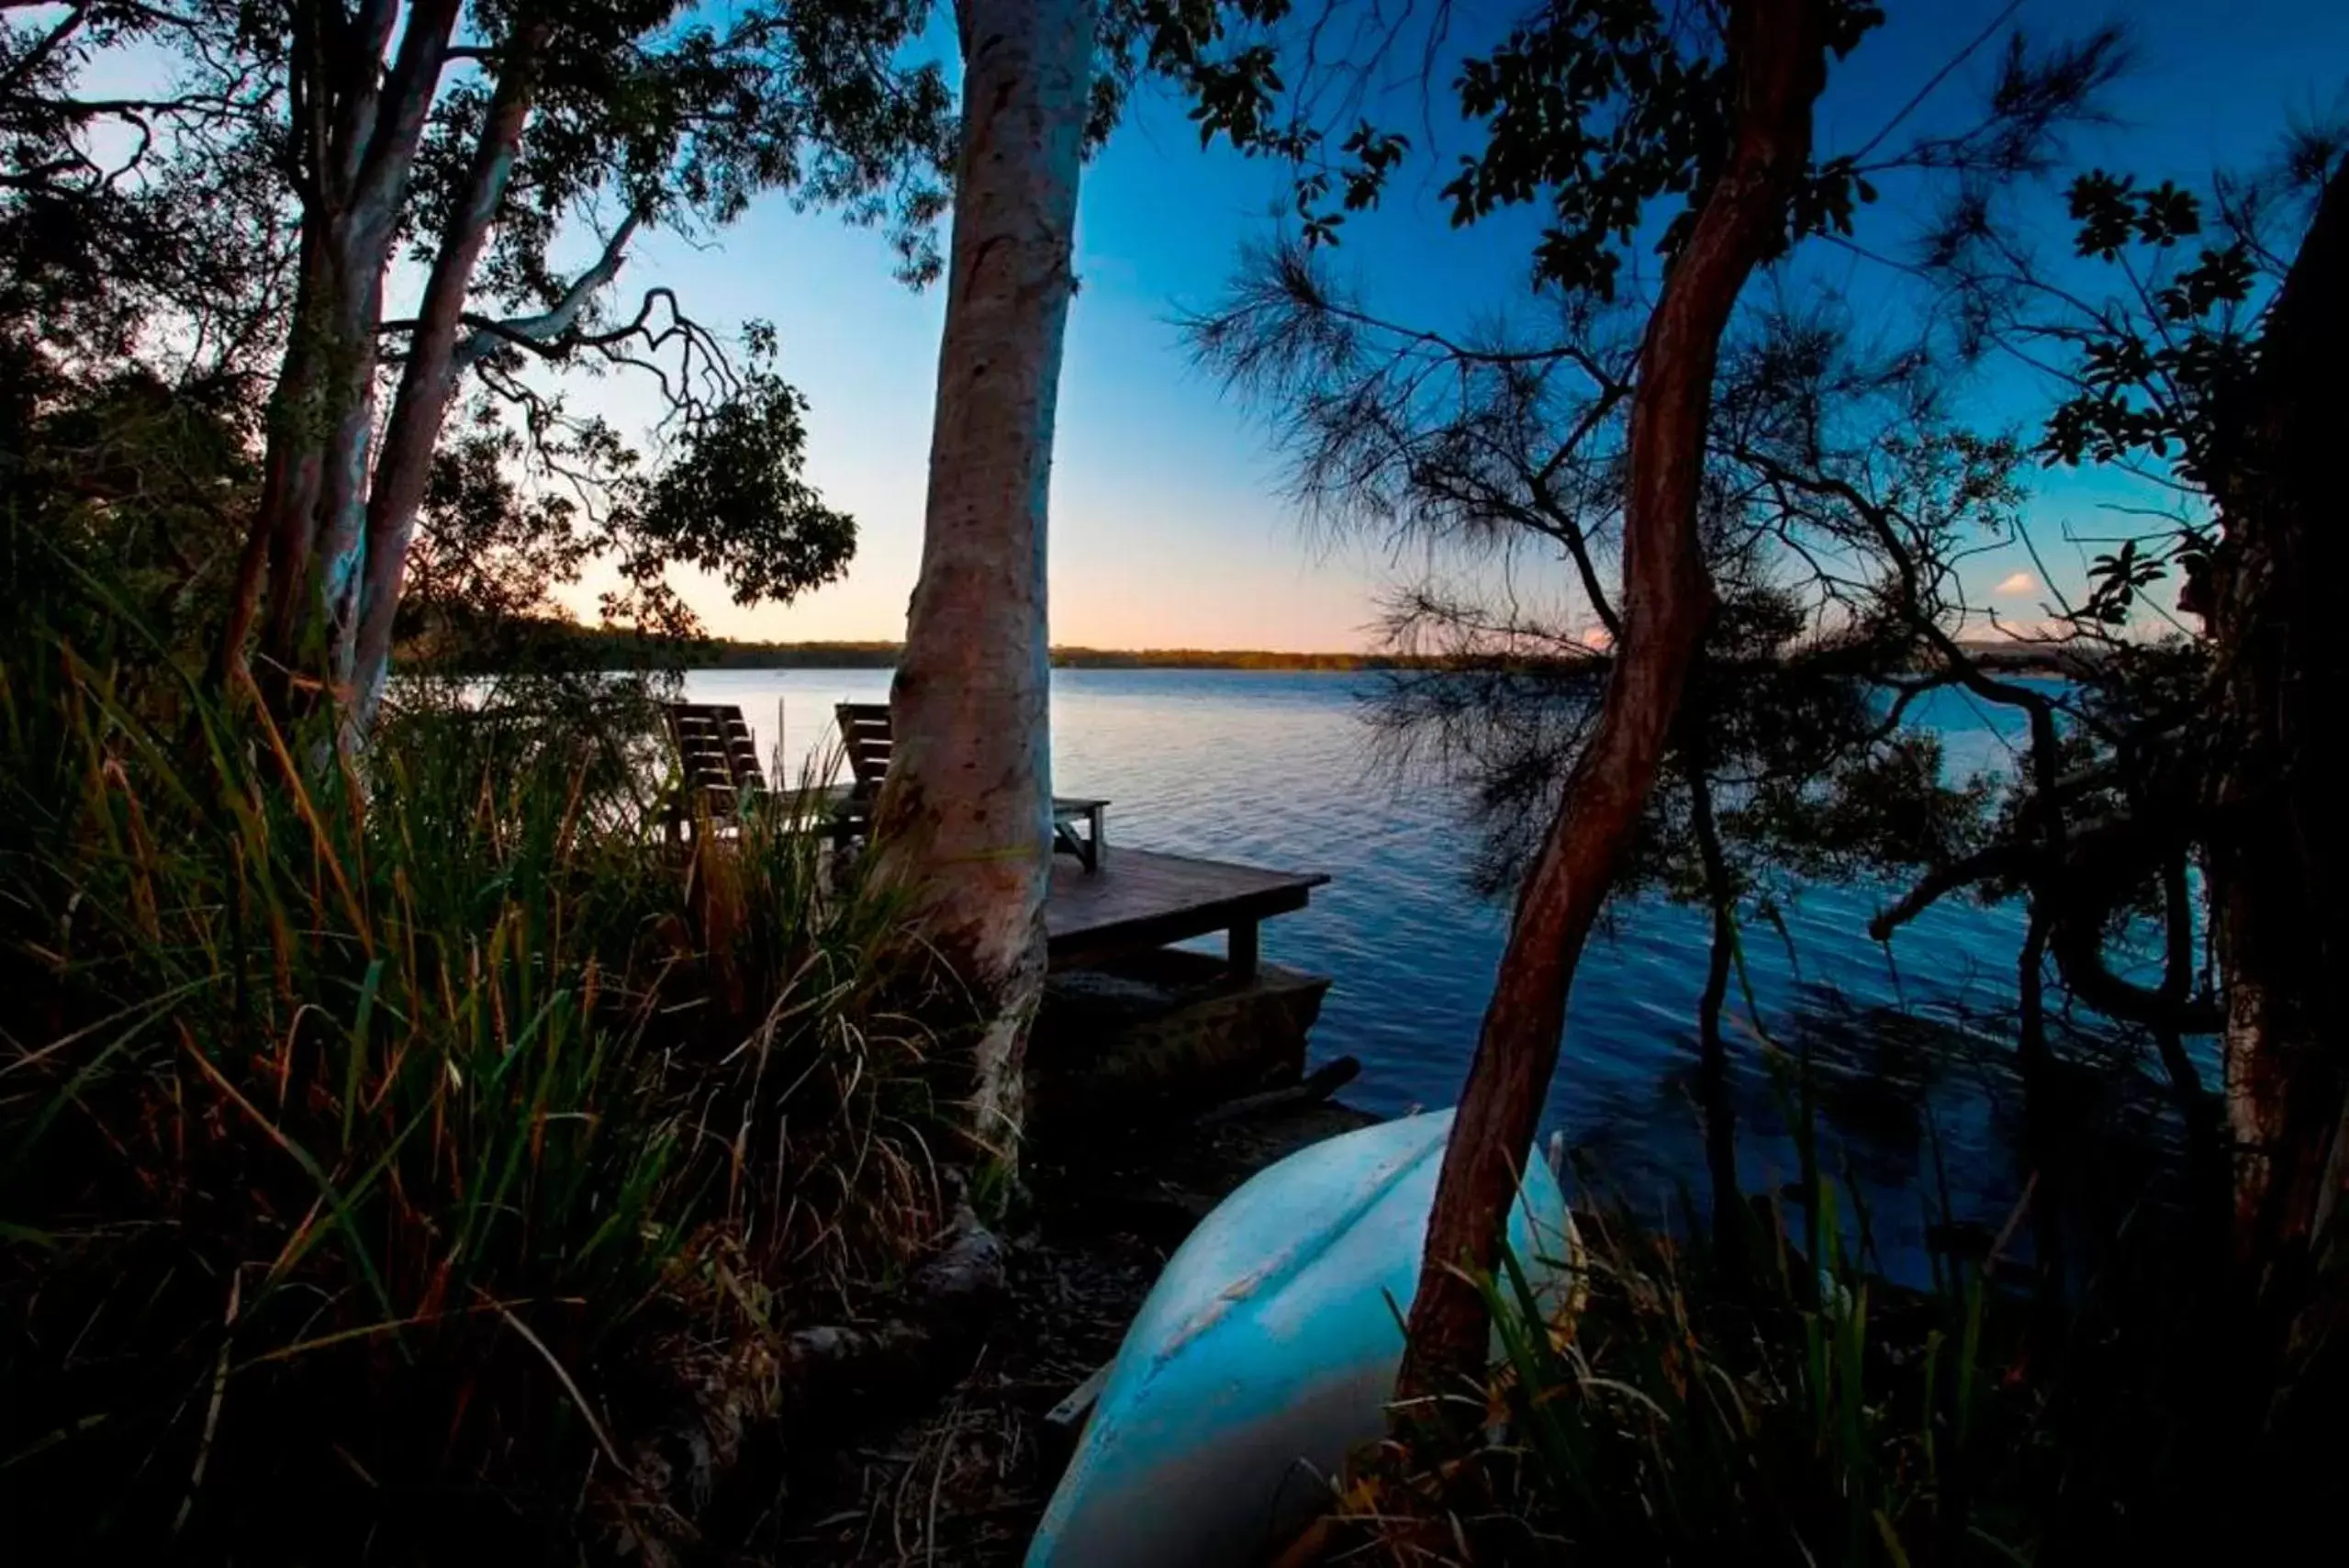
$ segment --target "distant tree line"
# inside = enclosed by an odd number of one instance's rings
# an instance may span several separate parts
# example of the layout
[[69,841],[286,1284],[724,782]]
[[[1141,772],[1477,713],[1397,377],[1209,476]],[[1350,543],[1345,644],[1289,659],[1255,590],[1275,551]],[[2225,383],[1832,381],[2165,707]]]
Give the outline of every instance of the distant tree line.
[[[492,675],[543,664],[590,669],[811,669],[893,668],[904,644],[888,639],[760,641],[691,635],[659,635],[632,625],[583,622],[552,615],[487,621],[463,635],[445,622],[434,633],[395,649],[395,668],[425,665],[444,672]],[[1458,655],[1391,650],[1366,652],[1161,647],[1125,649],[1056,644],[1049,650],[1052,666],[1061,668],[1381,672],[1456,667],[1463,662]],[[2098,650],[2022,642],[1963,644],[1982,668],[2017,676],[2065,679],[2101,661]],[[1605,664],[1604,655],[1574,658],[1528,652],[1520,666]]]

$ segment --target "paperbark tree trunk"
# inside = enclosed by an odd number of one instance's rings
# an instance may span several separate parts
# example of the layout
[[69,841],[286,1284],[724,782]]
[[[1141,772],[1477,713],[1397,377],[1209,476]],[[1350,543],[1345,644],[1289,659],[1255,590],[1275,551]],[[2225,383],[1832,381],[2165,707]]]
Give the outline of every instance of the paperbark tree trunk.
[[875,843],[884,872],[914,890],[930,938],[969,986],[981,1020],[971,1056],[969,1126],[983,1147],[1015,1159],[1024,1035],[1042,988],[1050,846],[1046,511],[1057,387],[1071,283],[1071,253],[1094,25],[1091,0],[958,0],[964,62],[963,116],[922,561],[891,695],[894,756],[876,812]]
[[506,54],[464,187],[431,270],[365,503],[365,527],[345,722],[350,742],[356,745],[370,730],[384,691],[406,563],[446,414],[463,371],[458,341],[465,297],[517,161],[534,95],[538,59],[552,28],[541,19],[522,26]]
[[1578,958],[1658,775],[1665,742],[1713,600],[1696,532],[1696,504],[1718,343],[1744,283],[1784,232],[1788,196],[1809,159],[1813,104],[1825,83],[1824,0],[1739,0],[1729,8],[1729,54],[1737,97],[1735,145],[1666,281],[1643,338],[1630,418],[1624,541],[1623,631],[1596,729],[1569,778],[1560,807],[1522,889],[1438,1180],[1398,1384],[1398,1398],[1418,1402],[1482,1376],[1490,1326],[1474,1275],[1494,1269],[1503,1221],[1532,1146],[1540,1109],[1560,1052],[1567,996]]
[[2234,1150],[2234,1240],[2245,1284],[2285,1341],[2273,1349],[2306,1348],[2321,1327],[2349,1327],[2340,1258],[2343,1196],[2349,1194],[2349,1039],[2344,1039],[2343,974],[2349,971],[2348,751],[2340,720],[2349,683],[2349,650],[2333,600],[2349,578],[2349,510],[2343,504],[2338,459],[2349,423],[2349,161],[2335,168],[2264,330],[2258,365],[2240,409],[2221,412],[2232,444],[2216,486],[2224,535],[2213,573],[2212,618],[2220,734],[2208,868],[2225,1009],[2225,1108]]
[[387,70],[383,63],[402,9],[397,0],[364,0],[354,18],[330,7],[296,6],[289,72],[289,150],[304,209],[296,316],[271,405],[261,494],[214,667],[224,681],[246,668],[246,644],[258,622],[262,689],[273,707],[285,712],[306,684],[347,688],[354,654],[386,275],[416,157],[461,7],[460,0],[412,0]]

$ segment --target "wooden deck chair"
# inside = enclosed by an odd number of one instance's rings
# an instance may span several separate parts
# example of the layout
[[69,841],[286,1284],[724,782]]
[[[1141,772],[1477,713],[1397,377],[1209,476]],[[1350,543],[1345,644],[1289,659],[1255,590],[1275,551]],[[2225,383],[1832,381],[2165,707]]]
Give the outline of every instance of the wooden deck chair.
[[666,722],[680,763],[680,787],[670,806],[667,823],[671,837],[680,837],[686,824],[706,820],[714,824],[738,821],[743,810],[766,795],[767,785],[749,724],[736,704],[664,703]]
[[[871,808],[888,771],[892,750],[889,711],[886,704],[837,703],[835,716],[854,777],[851,790],[834,812],[835,833],[844,841],[863,836],[869,825]],[[1056,796],[1053,801],[1054,850],[1073,855],[1088,873],[1099,870],[1106,853],[1105,824],[1107,800]],[[1077,832],[1079,823],[1084,823],[1085,833]]]

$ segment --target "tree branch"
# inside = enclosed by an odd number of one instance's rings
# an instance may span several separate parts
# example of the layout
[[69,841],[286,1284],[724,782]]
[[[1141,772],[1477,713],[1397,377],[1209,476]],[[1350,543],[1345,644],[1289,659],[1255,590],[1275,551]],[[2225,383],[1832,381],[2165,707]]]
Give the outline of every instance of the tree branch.
[[[460,0],[412,0],[397,53],[379,92],[365,94],[364,116],[350,126],[353,140],[347,143],[343,174],[350,182],[351,208],[372,223],[395,223],[418,145],[437,93],[446,51],[461,8]],[[371,78],[389,36],[390,17],[380,13],[397,11],[397,0],[364,0],[360,25],[375,27],[364,67]]]
[[[642,222],[642,209],[632,209],[608,241],[598,261],[572,283],[551,309],[532,315],[498,319],[466,314],[462,319],[475,330],[455,349],[455,362],[460,369],[470,367],[494,352],[502,342],[543,354],[554,352],[596,295],[612,282],[626,260],[626,248]],[[649,294],[630,330],[640,329],[658,291]],[[387,326],[414,327],[412,320]]]
[[0,77],[0,91],[14,91],[23,83],[28,82],[69,38],[81,28],[90,11],[92,0],[78,0],[62,18],[14,62],[5,75]]
[[1869,923],[1868,933],[1872,939],[1881,943],[1949,894],[1985,880],[2025,876],[2036,858],[2025,846],[2009,843],[1997,846],[1930,871],[1894,904],[1877,913]]

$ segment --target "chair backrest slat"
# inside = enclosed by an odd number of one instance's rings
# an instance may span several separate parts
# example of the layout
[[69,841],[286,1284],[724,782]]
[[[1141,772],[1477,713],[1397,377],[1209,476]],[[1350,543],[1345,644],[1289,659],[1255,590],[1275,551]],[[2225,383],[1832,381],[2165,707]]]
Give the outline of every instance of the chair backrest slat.
[[854,703],[837,703],[834,714],[857,789],[862,791],[878,789],[887,775],[892,746],[889,707],[885,704]]
[[731,812],[744,797],[765,792],[766,782],[755,739],[739,706],[729,704],[666,703],[666,716],[688,797],[699,795],[698,804],[714,816]]

